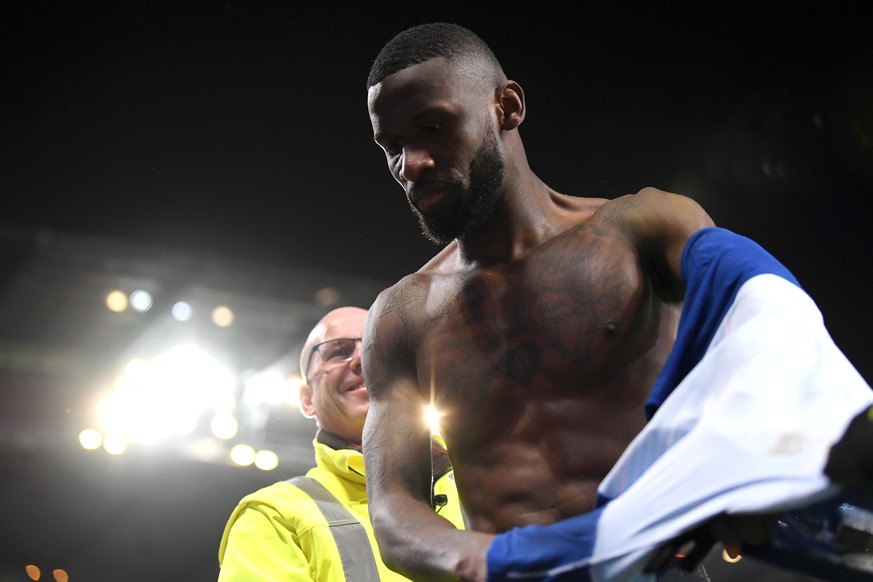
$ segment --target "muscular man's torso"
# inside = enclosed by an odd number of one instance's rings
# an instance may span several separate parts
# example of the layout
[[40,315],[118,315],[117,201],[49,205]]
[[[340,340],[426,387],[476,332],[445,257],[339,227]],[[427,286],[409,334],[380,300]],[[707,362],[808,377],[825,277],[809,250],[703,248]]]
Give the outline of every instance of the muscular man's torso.
[[473,530],[498,533],[516,525],[548,523],[592,509],[598,484],[645,422],[643,405],[674,340],[680,305],[659,296],[647,263],[621,231],[617,221],[588,220],[543,243],[521,259],[499,267],[458,270],[428,267],[404,280],[400,287],[419,383],[441,413],[440,427],[450,452],[460,493]]

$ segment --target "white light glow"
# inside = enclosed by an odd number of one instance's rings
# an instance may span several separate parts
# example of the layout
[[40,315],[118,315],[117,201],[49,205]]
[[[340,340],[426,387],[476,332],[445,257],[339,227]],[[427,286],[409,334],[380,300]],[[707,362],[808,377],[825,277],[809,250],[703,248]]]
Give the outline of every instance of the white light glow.
[[429,404],[425,410],[425,420],[430,429],[432,434],[440,434],[440,417],[443,415],[437,410],[433,404]]
[[244,402],[249,406],[256,407],[262,404],[276,404],[290,400],[290,393],[291,389],[289,385],[278,371],[274,370],[268,370],[252,376],[246,383],[243,398]]
[[230,460],[235,464],[241,466],[249,466],[254,462],[256,454],[254,450],[251,446],[243,444],[237,444],[230,450]]
[[270,450],[259,450],[255,456],[254,463],[257,468],[267,471],[275,469],[278,465],[278,457],[276,453]]
[[235,377],[229,369],[195,345],[181,345],[151,360],[132,359],[115,383],[114,390],[100,403],[99,414],[102,428],[108,432],[125,435],[129,439],[144,443],[154,443],[169,437],[191,434],[202,414],[220,409],[231,410],[234,404]]
[[210,423],[210,428],[213,434],[218,438],[226,440],[235,436],[238,431],[238,422],[233,415],[225,412],[214,415]]
[[107,453],[114,455],[120,455],[127,451],[127,443],[123,437],[119,435],[111,434],[113,435],[107,435],[103,441],[103,446]]
[[177,320],[183,322],[190,320],[192,313],[192,309],[189,303],[183,301],[179,301],[172,306],[171,311],[172,316]]
[[142,290],[136,290],[130,294],[130,304],[133,309],[139,312],[146,312],[153,306],[153,300],[151,295],[148,291]]
[[102,445],[103,437],[101,433],[94,429],[84,429],[79,434],[79,441],[82,447],[87,450],[96,450]]

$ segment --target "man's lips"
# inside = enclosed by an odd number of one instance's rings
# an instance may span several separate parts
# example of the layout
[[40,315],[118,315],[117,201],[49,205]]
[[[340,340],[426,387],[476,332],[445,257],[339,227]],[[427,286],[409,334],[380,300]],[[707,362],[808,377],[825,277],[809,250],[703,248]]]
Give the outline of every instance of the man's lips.
[[423,211],[438,204],[442,201],[445,195],[442,191],[438,192],[431,192],[417,198],[415,201],[418,207]]
[[421,210],[424,211],[439,204],[448,197],[448,193],[452,188],[452,184],[438,180],[433,180],[425,183],[418,183],[409,191],[409,197],[413,204]]

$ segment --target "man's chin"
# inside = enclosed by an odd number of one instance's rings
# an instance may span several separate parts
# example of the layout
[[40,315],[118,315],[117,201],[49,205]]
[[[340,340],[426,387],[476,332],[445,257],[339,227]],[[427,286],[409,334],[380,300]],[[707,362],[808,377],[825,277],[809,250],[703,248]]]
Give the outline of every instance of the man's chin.
[[457,237],[453,234],[443,232],[439,232],[433,229],[431,225],[422,217],[420,215],[420,227],[422,235],[428,240],[437,245],[440,246],[446,245]]

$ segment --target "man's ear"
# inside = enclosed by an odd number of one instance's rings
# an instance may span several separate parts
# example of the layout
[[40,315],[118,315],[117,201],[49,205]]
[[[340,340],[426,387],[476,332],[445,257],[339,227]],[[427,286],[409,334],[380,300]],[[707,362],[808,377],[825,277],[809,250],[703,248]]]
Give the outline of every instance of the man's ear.
[[299,399],[299,408],[301,413],[307,418],[315,418],[316,408],[312,400],[313,392],[313,388],[307,383],[305,383],[300,386],[298,393]]
[[500,124],[502,129],[507,130],[511,130],[517,128],[522,122],[526,113],[524,95],[521,86],[513,80],[507,80],[496,90],[496,97]]

